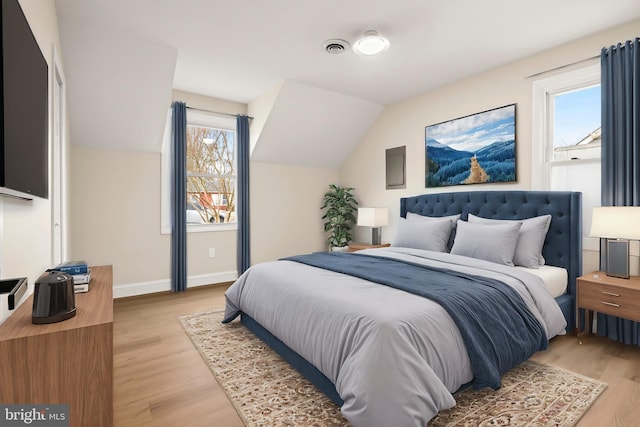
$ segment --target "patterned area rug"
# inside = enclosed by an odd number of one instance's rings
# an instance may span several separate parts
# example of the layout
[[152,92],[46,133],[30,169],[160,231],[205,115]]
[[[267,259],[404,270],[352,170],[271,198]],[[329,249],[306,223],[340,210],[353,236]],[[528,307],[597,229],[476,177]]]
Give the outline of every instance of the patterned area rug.
[[[184,329],[234,406],[247,427],[296,426],[332,427],[351,425],[341,416],[339,408],[238,321],[225,325],[221,324],[222,310],[179,317]],[[479,391],[467,389],[456,394],[457,407],[439,413],[428,425],[435,426],[573,426],[606,388],[606,384],[568,371],[527,361],[504,375],[501,389],[495,391],[487,389]]]

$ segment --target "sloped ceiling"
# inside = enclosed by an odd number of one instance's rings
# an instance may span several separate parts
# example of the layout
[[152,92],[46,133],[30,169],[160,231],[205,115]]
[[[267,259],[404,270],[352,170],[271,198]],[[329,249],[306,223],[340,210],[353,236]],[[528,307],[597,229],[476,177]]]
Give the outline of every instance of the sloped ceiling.
[[[287,80],[280,87],[273,104],[269,109],[266,122],[260,130],[252,128],[251,132],[259,132],[256,145],[251,154],[252,160],[274,163],[281,163],[305,166],[338,168],[382,110],[383,106],[335,92]],[[250,103],[249,114],[256,114]]]
[[[54,0],[58,17],[67,90],[72,144],[135,151],[159,151],[172,88],[247,104],[254,120],[251,128],[255,159],[337,168],[359,141],[384,106],[618,24],[640,18],[637,0],[540,0],[533,2],[516,2],[511,0],[457,1],[435,0],[326,0],[319,2],[280,0],[192,0],[170,1],[146,0]],[[391,49],[375,57],[358,56],[349,50],[340,55],[327,55],[322,46],[326,39],[342,38],[352,43],[367,29],[377,29],[391,40]],[[569,62],[584,58],[567,58]]]
[[177,55],[175,48],[94,23],[81,26],[76,24],[71,31],[61,30],[61,38],[71,131],[71,140],[73,145],[124,150],[159,152],[167,110],[170,104],[172,83]]

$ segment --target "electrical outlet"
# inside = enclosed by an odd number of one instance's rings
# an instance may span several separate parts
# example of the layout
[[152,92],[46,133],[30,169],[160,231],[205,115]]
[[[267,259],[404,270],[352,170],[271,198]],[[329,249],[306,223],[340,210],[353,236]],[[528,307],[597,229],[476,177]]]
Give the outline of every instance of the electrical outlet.
[[209,248],[209,257],[211,258],[215,257],[215,248]]

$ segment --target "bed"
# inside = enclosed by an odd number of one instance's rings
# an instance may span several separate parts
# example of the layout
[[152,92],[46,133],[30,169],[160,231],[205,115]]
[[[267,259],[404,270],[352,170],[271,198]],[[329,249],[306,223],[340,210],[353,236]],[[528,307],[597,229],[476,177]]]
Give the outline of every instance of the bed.
[[[439,411],[456,405],[451,393],[466,385],[500,387],[499,376],[546,345],[552,337],[574,328],[575,280],[581,270],[581,194],[572,192],[506,191],[475,191],[431,194],[402,198],[400,204],[401,221],[416,215],[426,218],[459,216],[459,237],[470,220],[523,220],[550,215],[550,220],[542,249],[545,265],[566,270],[566,291],[554,298],[548,293],[540,277],[512,267],[458,255],[397,246],[335,256],[319,254],[315,258],[299,257],[252,266],[227,292],[226,322],[240,315],[243,323],[282,356],[342,408],[343,415],[355,426],[423,426]],[[507,303],[479,304],[492,310],[479,310],[471,316],[481,318],[479,330],[496,330],[502,346],[511,350],[492,355],[492,351],[467,345],[481,335],[458,313],[467,309],[450,308],[451,302],[439,300],[476,287],[476,281],[483,282],[477,289],[495,288],[500,295],[518,294]],[[412,287],[420,281],[451,282],[456,286],[422,298],[423,286],[409,290],[397,287],[398,276],[406,276]],[[501,306],[512,306],[522,316],[515,320],[512,313],[499,314]],[[487,363],[488,370],[476,368],[487,360],[487,354],[497,359]],[[446,245],[457,244],[454,237]],[[481,326],[492,321],[490,329]]]

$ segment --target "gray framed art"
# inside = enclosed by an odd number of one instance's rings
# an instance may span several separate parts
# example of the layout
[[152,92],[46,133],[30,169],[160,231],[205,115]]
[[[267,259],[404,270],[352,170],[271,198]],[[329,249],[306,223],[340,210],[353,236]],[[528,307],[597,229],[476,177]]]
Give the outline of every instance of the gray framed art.
[[386,189],[406,189],[406,146],[402,146],[389,149],[386,150]]

